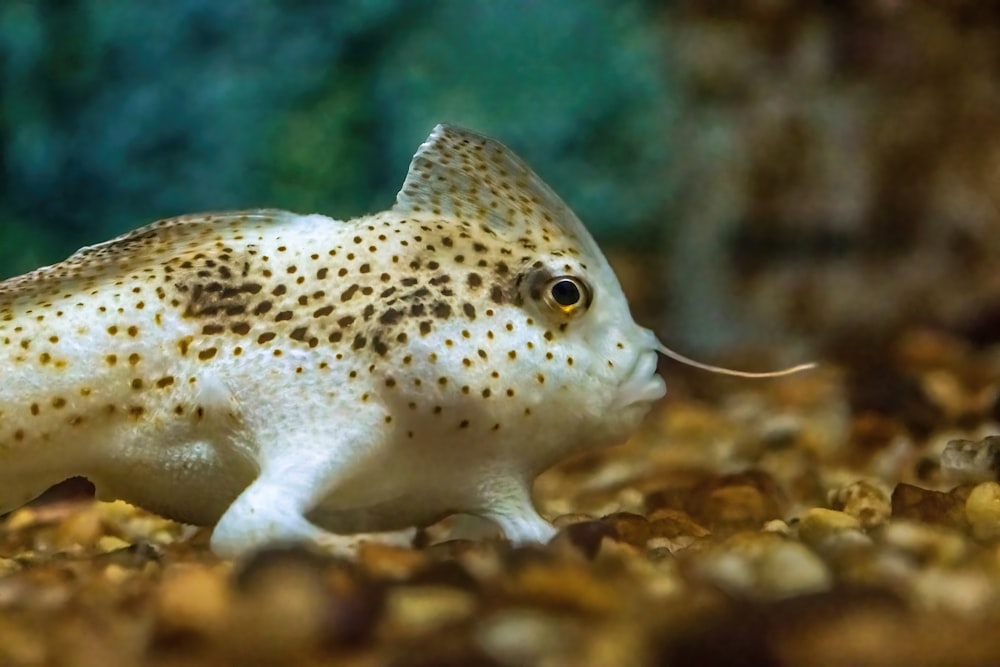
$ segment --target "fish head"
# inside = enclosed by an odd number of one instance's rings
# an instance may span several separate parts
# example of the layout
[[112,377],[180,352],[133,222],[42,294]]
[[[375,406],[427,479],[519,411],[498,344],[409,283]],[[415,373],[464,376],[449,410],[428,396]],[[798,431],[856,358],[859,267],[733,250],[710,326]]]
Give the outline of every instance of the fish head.
[[[635,322],[618,279],[596,242],[573,211],[512,151],[493,139],[462,129],[440,125],[418,149],[392,213],[431,230],[440,225],[453,232],[445,245],[461,249],[447,259],[439,255],[435,262],[447,262],[455,299],[446,312],[455,314],[461,325],[436,321],[435,333],[440,332],[442,355],[455,340],[466,339],[488,363],[480,364],[459,348],[455,359],[466,363],[465,375],[504,373],[508,379],[506,394],[517,401],[493,403],[499,413],[514,405],[495,424],[522,434],[521,440],[562,453],[622,441],[635,430],[652,405],[665,394],[665,382],[656,374],[658,342],[653,333]],[[496,391],[483,394],[496,399]]]

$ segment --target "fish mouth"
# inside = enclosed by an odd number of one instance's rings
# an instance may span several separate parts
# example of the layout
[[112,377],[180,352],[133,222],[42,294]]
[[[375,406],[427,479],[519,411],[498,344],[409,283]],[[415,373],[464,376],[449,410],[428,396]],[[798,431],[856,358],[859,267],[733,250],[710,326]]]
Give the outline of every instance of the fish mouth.
[[613,403],[613,409],[620,409],[629,407],[639,404],[647,404],[662,398],[666,392],[666,386],[664,380],[656,372],[659,353],[655,350],[649,350],[640,354],[625,380],[618,388],[617,394]]

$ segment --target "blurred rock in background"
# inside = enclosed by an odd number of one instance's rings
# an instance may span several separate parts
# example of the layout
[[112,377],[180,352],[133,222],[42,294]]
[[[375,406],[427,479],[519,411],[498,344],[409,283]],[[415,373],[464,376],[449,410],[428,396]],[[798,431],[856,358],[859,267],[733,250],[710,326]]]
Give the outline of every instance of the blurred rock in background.
[[1000,15],[991,4],[970,2],[767,2],[735,3],[691,1],[660,13],[671,63],[685,108],[669,139],[675,155],[670,179],[678,195],[666,207],[675,231],[669,238],[673,315],[682,324],[681,337],[718,346],[739,341],[749,330],[765,336],[790,331],[822,341],[885,336],[905,324],[941,326],[971,334],[981,342],[1000,341],[1000,276],[995,267],[1000,250]]
[[317,1],[226,3],[181,0],[171,3],[27,2],[0,3],[0,276],[16,274],[153,219],[201,210],[271,206],[344,218],[390,206],[411,154],[436,122],[449,121],[496,136],[519,152],[580,214],[608,250],[642,319],[684,350],[714,351],[738,344],[794,342],[820,347],[845,338],[888,337],[909,324],[942,326],[981,343],[1000,341],[1000,273],[991,269],[1000,248],[1000,14],[985,3],[718,1],[567,3],[370,0],[348,4]]

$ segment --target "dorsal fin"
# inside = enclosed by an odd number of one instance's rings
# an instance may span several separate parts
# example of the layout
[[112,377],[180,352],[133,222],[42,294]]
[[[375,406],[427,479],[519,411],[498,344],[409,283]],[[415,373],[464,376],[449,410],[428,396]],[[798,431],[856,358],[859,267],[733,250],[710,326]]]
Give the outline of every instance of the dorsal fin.
[[597,246],[581,222],[563,201],[531,169],[528,165],[504,145],[488,137],[464,129],[438,124],[415,154],[393,210],[400,213],[427,213],[473,221],[480,221],[502,236],[517,237],[527,230],[550,224],[591,252],[597,251]]

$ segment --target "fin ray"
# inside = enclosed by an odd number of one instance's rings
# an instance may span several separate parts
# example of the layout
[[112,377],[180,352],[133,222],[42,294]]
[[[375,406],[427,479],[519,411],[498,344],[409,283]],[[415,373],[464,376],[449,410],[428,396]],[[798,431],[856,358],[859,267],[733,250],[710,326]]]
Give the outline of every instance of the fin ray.
[[393,210],[403,214],[426,213],[485,223],[487,227],[503,237],[519,237],[527,230],[553,225],[563,234],[569,236],[590,253],[598,255],[600,251],[580,220],[553,190],[538,177],[526,163],[500,142],[468,130],[442,124],[436,127],[415,154]]

